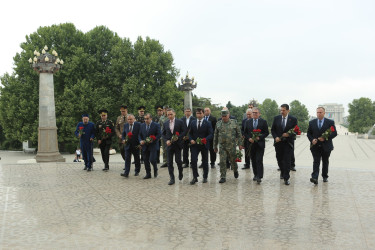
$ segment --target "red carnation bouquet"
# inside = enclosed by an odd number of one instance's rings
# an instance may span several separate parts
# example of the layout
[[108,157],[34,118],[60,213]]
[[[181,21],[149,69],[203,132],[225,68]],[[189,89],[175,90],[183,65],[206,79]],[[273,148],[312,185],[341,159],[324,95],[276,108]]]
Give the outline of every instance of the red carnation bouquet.
[[176,134],[172,135],[171,142],[173,143],[177,141],[178,141],[180,133],[179,132],[175,132],[175,133]]
[[107,128],[103,129],[102,135],[102,139],[107,139],[112,132],[112,131],[109,127],[105,127]]
[[[291,136],[301,135],[301,132],[299,127],[298,126],[297,124],[294,128],[287,131],[287,135],[288,133],[290,137]],[[279,141],[285,141],[286,139],[286,137],[281,136],[280,138],[281,140]]]
[[78,133],[79,131],[79,136],[83,136],[81,135],[85,134],[84,129],[83,131],[84,127],[82,125],[80,128],[79,126],[79,130]]
[[129,142],[133,135],[132,132],[128,132],[124,141],[125,141],[124,144],[127,144]]
[[206,145],[207,143],[207,142],[206,138],[199,138],[199,136],[196,140],[196,144],[201,145]]
[[331,132],[335,132],[335,130],[334,126],[332,126],[324,132],[321,137],[322,137],[326,140],[328,140],[329,136],[333,133]]
[[258,137],[261,135],[261,129],[254,129],[252,132],[252,138],[256,143],[258,141],[257,138]]
[[150,144],[154,142],[156,139],[157,138],[153,135],[148,136],[150,137],[146,137],[145,142],[146,144]]
[[240,150],[236,150],[236,157],[235,162],[241,162],[242,160],[242,156],[243,156],[241,151]]

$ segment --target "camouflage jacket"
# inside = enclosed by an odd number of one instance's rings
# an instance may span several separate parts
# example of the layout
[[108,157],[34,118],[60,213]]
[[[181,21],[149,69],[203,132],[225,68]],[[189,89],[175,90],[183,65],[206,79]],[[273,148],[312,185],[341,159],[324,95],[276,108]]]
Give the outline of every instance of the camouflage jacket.
[[230,146],[228,147],[242,146],[243,142],[241,131],[235,119],[231,119],[226,123],[221,120],[217,122],[216,127],[214,134],[213,147],[217,148],[219,143],[222,146]]

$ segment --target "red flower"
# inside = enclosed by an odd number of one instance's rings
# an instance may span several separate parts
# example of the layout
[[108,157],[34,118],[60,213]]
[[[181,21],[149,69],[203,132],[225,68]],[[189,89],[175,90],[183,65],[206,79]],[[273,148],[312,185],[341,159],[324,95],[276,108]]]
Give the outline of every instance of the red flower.
[[106,127],[105,132],[105,133],[110,134],[112,132],[110,128],[108,127]]
[[258,133],[262,132],[261,131],[261,129],[254,129],[253,132]]
[[241,159],[237,158],[236,158],[235,162],[241,162]]
[[156,137],[154,135],[150,135],[150,137],[154,142],[156,139]]
[[83,127],[79,127],[79,130],[83,130],[85,128]]
[[181,134],[178,132],[174,133],[178,136]]
[[301,131],[298,131],[297,135],[301,135]]
[[204,144],[208,143],[207,142],[206,138],[204,138],[200,141]]
[[334,132],[335,131],[334,126],[331,126],[330,128],[331,132]]
[[128,135],[129,140],[131,138],[133,134],[131,133],[133,132],[128,132],[127,137]]
[[298,134],[298,133],[300,130],[300,129],[297,124],[294,129],[294,132]]

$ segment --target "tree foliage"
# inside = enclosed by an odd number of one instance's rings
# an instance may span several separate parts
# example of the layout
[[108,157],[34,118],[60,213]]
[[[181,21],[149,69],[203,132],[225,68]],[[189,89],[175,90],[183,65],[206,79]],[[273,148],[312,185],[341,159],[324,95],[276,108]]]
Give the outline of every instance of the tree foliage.
[[352,100],[352,103],[349,103],[349,115],[348,119],[349,125],[349,132],[367,133],[371,127],[375,124],[375,101],[373,101],[369,98],[361,97],[361,98]]
[[306,106],[299,101],[297,100],[295,100],[290,103],[290,115],[291,115],[297,118],[298,122],[298,126],[299,126],[301,131],[303,132],[307,132],[309,120],[309,114],[307,109]]
[[269,98],[266,98],[263,102],[263,103],[259,105],[260,110],[261,114],[261,117],[267,121],[268,125],[269,126],[271,127],[275,116],[279,115],[279,109],[278,105],[276,101]]
[[109,119],[115,120],[119,112],[119,105],[124,104],[129,107],[129,113],[135,113],[139,105],[146,105],[146,111],[154,112],[156,105],[163,105],[167,104],[182,114],[183,104],[183,94],[175,85],[178,72],[174,65],[172,55],[169,51],[165,51],[163,45],[156,40],[149,38],[144,39],[140,37],[133,44],[126,38],[121,38],[114,32],[103,26],[97,27],[86,33],[79,31],[70,23],[41,27],[35,32],[25,37],[26,41],[21,44],[22,52],[17,54],[14,58],[15,72],[11,75],[5,74],[0,78],[2,83],[0,101],[0,124],[7,139],[22,141],[27,140],[37,143],[38,129],[39,75],[32,70],[28,62],[28,58],[32,58],[34,49],[40,51],[46,45],[59,53],[59,57],[65,61],[63,70],[55,74],[54,79],[55,92],[56,114],[59,142],[74,142],[73,132],[76,124],[81,118],[81,114],[88,112],[91,120],[95,122],[99,117],[96,112],[103,107],[109,110]]

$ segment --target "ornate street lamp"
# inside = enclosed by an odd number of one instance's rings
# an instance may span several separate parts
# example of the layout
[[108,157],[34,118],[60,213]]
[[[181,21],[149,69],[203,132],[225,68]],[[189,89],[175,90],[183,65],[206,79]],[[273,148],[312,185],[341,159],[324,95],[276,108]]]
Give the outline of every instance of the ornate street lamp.
[[62,69],[64,61],[58,58],[57,52],[54,49],[50,55],[47,51],[49,47],[45,46],[41,53],[35,50],[34,53],[34,58],[28,60],[32,67],[39,75],[39,116],[38,139],[38,151],[36,157],[36,162],[65,162],[65,160],[59,152],[58,147],[57,133],[55,109],[53,74]]
[[181,82],[178,83],[178,89],[185,92],[184,101],[184,109],[188,108],[192,109],[192,90],[196,88],[197,86],[197,82],[194,81],[194,77],[193,76],[190,80],[188,73],[188,71],[185,78],[186,79],[181,78]]

